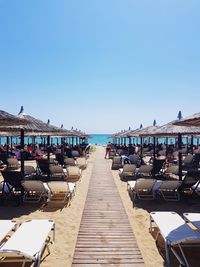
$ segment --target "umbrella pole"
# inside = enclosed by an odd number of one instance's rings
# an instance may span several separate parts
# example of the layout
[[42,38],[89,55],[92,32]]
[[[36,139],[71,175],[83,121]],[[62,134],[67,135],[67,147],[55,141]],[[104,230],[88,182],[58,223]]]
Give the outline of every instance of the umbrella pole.
[[9,137],[7,135],[6,141],[7,145],[6,148],[7,158],[9,154]]
[[140,140],[141,148],[141,157],[143,153],[143,138],[141,136]]
[[191,152],[193,156],[193,142],[194,144],[193,139],[193,134],[191,137]]
[[156,138],[154,135],[153,140],[153,177],[155,177],[155,167],[154,169],[156,154]]
[[178,137],[178,146],[179,154],[178,152],[179,166],[179,180],[182,181],[182,136],[179,132]]
[[20,137],[21,145],[20,143],[21,149],[20,155],[21,159],[21,173],[23,177],[24,175],[24,129],[21,129],[20,132]]
[[47,153],[48,167],[48,175],[47,173],[48,176],[48,180],[50,177],[49,169],[50,165],[50,136],[47,136]]

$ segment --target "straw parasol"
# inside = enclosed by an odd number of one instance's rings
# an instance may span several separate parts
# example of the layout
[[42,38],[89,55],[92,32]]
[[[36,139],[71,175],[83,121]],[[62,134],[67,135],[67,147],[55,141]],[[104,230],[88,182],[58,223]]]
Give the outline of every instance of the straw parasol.
[[24,119],[18,118],[18,117],[11,114],[5,111],[1,110],[0,111],[0,127],[6,126],[19,125],[23,125],[27,124],[27,121]]
[[196,113],[191,116],[188,117],[184,119],[182,119],[174,123],[175,125],[184,126],[195,126],[199,127],[198,126],[200,127],[200,112],[198,113]]

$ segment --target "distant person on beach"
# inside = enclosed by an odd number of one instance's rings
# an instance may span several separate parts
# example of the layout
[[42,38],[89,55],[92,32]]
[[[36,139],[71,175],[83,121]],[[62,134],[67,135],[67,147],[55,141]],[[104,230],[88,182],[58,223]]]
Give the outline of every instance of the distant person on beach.
[[111,142],[108,142],[107,147],[106,145],[106,149],[105,160],[107,157],[107,155],[109,159],[110,153],[112,146]]

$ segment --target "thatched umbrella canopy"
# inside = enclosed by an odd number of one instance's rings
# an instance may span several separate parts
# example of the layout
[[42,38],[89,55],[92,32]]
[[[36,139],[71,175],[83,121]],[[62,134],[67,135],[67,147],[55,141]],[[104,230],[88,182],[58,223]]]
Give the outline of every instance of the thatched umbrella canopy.
[[127,135],[127,137],[139,137],[140,132],[143,128],[143,125],[141,124],[140,123],[140,127],[134,130],[129,132]]
[[149,135],[149,136],[164,137],[175,137],[179,135],[177,134],[180,134],[184,136],[187,136],[196,135],[200,134],[200,127],[196,127],[180,126],[174,124],[178,122],[178,120],[174,120],[158,128],[150,134]]
[[153,123],[153,125],[145,127],[146,128],[142,128],[138,134],[140,135],[138,136],[144,137],[148,137],[152,134],[155,133],[156,130],[157,132],[157,128],[158,130],[160,126],[156,125],[156,120],[154,120]]
[[184,119],[182,119],[174,123],[175,125],[184,126],[195,126],[200,127],[200,112],[198,113],[196,113],[191,116],[188,117]]
[[6,126],[10,126],[15,125],[13,126],[20,125],[26,125],[28,122],[24,119],[18,118],[18,117],[11,114],[2,110],[0,110],[0,127]]

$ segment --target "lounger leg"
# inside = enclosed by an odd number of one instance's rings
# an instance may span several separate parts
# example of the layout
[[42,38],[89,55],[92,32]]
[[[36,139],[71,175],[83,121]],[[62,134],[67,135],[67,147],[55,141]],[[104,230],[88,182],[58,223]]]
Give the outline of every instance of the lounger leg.
[[179,245],[179,248],[181,252],[183,258],[186,266],[189,267],[189,264],[187,260],[183,251],[182,247]]
[[184,266],[189,267],[188,263],[182,250],[182,248],[180,248],[179,244],[178,246],[179,248],[183,257],[184,260],[184,262],[175,250],[174,248],[171,248],[172,251],[175,256],[179,262],[181,266]]
[[166,254],[166,258],[167,266],[170,267],[170,260],[169,249],[169,245],[167,241],[165,239],[165,246]]

